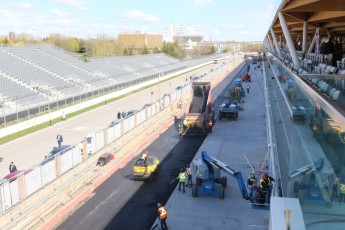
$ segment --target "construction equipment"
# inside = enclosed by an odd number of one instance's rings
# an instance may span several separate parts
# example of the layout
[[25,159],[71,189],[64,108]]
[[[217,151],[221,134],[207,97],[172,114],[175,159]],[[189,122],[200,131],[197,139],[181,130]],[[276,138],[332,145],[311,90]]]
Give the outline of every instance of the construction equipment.
[[311,125],[310,123],[313,133],[313,137],[321,141],[325,141],[335,143],[340,143],[345,144],[345,135],[344,130],[342,130],[340,126],[338,126],[335,121],[326,114],[321,108],[316,108],[314,114],[315,115],[311,117]]
[[251,76],[249,75],[250,65],[247,65],[245,72],[242,76],[242,81],[251,82]]
[[299,199],[301,203],[307,202],[320,203],[327,205],[331,204],[330,203],[330,199],[328,197],[328,192],[323,193],[322,191],[329,191],[329,186],[324,183],[322,178],[320,176],[320,182],[323,184],[318,184],[316,180],[316,173],[323,167],[324,163],[324,158],[320,158],[312,164],[307,165],[300,168],[296,170],[290,175],[289,174],[289,179],[293,179],[303,175],[310,175],[302,179],[306,179],[306,183],[301,182],[297,181],[294,182],[294,191],[296,195]]
[[212,110],[211,97],[211,82],[192,82],[192,100],[187,113],[185,117],[184,125],[183,129],[184,129],[183,135],[198,134],[206,134],[212,132],[212,128],[214,120],[214,111]]
[[306,120],[306,110],[303,106],[297,105],[293,105],[291,109],[292,109],[292,120],[295,121],[300,121],[304,124]]
[[193,173],[196,177],[196,182],[192,188],[192,196],[196,197],[200,195],[207,194],[219,196],[220,199],[224,199],[225,193],[225,189],[227,185],[227,177],[224,176],[220,177],[220,171],[225,172],[235,178],[236,178],[241,194],[242,198],[251,202],[252,208],[267,209],[269,206],[263,203],[265,202],[258,203],[259,195],[259,188],[255,184],[248,194],[241,172],[235,170],[231,168],[227,165],[213,157],[209,156],[206,151],[201,151],[201,159],[195,159],[193,163]]
[[135,161],[133,167],[132,172],[133,170],[133,179],[136,180],[143,180],[147,179],[154,173],[158,171],[158,169],[160,162],[157,157],[151,156],[146,156],[146,158],[145,160],[141,158]]
[[296,100],[296,95],[294,87],[295,86],[295,82],[292,80],[290,80],[288,81],[287,96],[290,102],[290,104],[295,104]]
[[235,84],[235,86],[229,89],[228,92],[228,96],[229,100],[232,100],[241,101],[243,96],[244,98],[245,96],[245,90],[243,90],[242,83],[242,79],[238,78],[234,80]]
[[235,120],[238,118],[238,111],[243,110],[243,109],[236,100],[231,100],[225,99],[221,105],[219,107],[219,120],[221,120],[223,118],[231,118]]
[[285,75],[281,75],[277,78],[279,78],[280,82],[285,83],[286,83],[286,79]]
[[313,164],[310,164],[302,167],[298,169],[297,169],[291,173],[288,177],[289,179],[293,179],[298,176],[301,175],[305,175],[313,172],[318,170],[322,168],[324,161],[324,160],[325,159],[321,158]]

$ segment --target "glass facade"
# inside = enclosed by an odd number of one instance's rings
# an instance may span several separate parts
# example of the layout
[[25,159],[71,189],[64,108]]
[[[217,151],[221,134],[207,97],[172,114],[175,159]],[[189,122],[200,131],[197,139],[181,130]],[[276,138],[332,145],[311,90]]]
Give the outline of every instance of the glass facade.
[[[345,147],[344,132],[325,110],[329,111],[328,105],[341,109],[340,98],[332,98],[333,93],[341,90],[341,81],[326,79],[312,79],[302,80],[289,68],[272,56],[264,67],[268,81],[268,87],[273,117],[274,129],[276,140],[278,160],[280,170],[281,186],[280,191],[282,196],[288,198],[298,198],[302,210],[304,222],[306,229],[345,229],[345,203],[341,202],[341,187],[345,180],[345,160],[344,153]],[[322,106],[315,98],[323,101]]]

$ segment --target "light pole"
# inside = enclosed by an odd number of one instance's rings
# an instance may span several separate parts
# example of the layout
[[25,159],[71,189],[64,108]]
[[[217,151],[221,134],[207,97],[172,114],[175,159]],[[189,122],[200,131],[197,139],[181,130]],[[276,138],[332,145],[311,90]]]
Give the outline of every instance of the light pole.
[[5,106],[5,99],[3,99],[2,106],[2,110],[4,122],[5,128],[6,126],[6,121]]
[[159,72],[158,79],[158,96],[159,96],[158,100],[160,100],[160,74]]
[[49,121],[50,127],[52,125],[51,116],[50,110],[50,106],[49,95],[48,98],[48,111]]

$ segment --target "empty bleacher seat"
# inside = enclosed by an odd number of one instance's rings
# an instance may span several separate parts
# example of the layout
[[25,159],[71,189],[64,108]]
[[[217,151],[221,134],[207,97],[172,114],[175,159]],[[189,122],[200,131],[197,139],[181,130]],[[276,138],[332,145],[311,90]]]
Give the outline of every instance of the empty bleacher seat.
[[333,93],[332,98],[333,102],[334,101],[338,100],[340,93],[340,92],[341,91],[337,90]]
[[332,88],[329,92],[328,95],[331,99],[333,95],[336,90],[336,88]]

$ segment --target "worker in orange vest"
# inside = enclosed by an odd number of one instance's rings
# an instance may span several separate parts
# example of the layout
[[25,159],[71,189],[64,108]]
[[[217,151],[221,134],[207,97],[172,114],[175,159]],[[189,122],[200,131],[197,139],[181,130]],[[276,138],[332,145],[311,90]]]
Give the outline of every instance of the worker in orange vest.
[[163,205],[162,207],[161,203],[158,203],[158,219],[160,219],[161,227],[162,230],[167,229],[168,229],[166,222],[166,220],[168,216],[167,210]]

